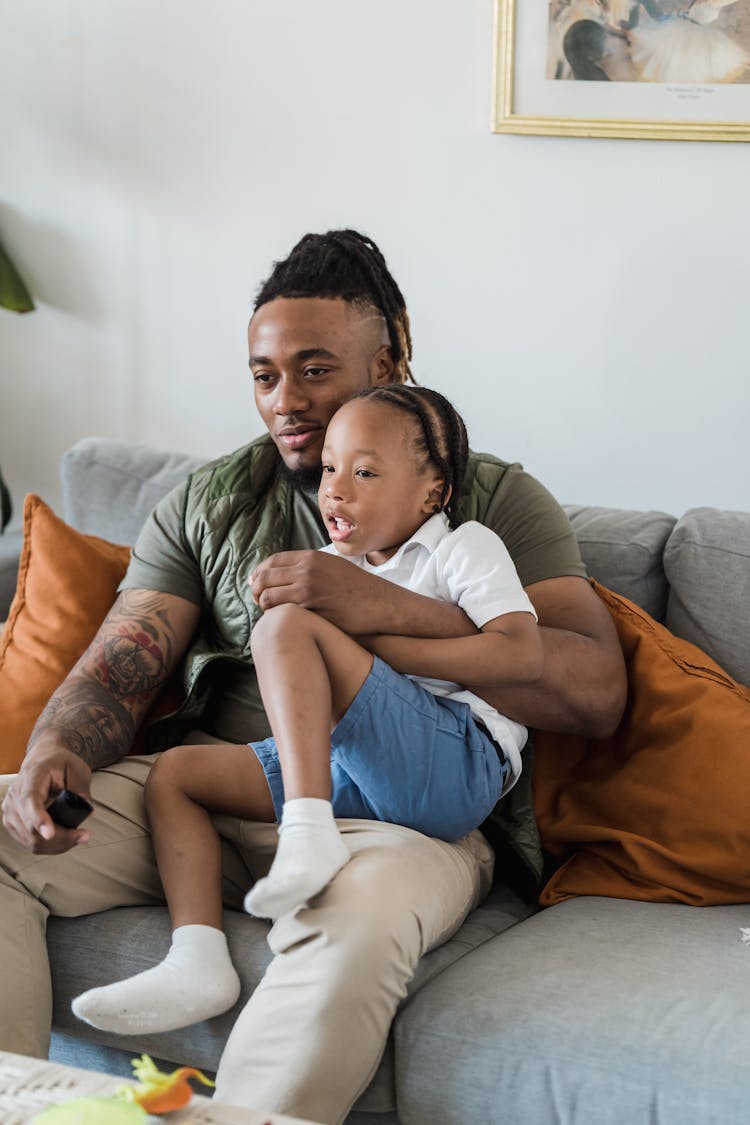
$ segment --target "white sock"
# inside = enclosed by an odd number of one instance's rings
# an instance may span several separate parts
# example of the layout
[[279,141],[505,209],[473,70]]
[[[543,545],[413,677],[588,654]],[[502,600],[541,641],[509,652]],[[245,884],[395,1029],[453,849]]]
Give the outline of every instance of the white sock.
[[240,981],[231,961],[224,933],[216,928],[198,924],[179,927],[172,933],[172,944],[166,958],[153,968],[114,984],[90,990],[78,996],[71,1004],[76,1016],[97,1028],[113,1032],[138,1034],[173,1030],[218,1015],[233,1006],[240,994]]
[[276,854],[267,877],[259,881],[246,895],[244,904],[247,912],[260,917],[274,919],[306,903],[311,897],[320,892],[349,860],[350,856],[337,827],[330,801],[313,798],[296,798],[284,803],[279,831],[279,841]]

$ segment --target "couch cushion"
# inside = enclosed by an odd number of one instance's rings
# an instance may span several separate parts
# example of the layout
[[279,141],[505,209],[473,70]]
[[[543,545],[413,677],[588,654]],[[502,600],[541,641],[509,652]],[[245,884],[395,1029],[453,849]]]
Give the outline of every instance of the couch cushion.
[[736,679],[750,686],[750,513],[726,511],[709,508],[697,508],[689,511],[678,521],[665,548],[665,568],[670,584],[670,591],[666,622],[671,631],[693,642],[707,652]]
[[746,1049],[750,1037],[750,951],[740,942],[739,927],[750,925],[750,906],[706,908],[590,898],[573,900],[539,914],[475,949],[411,999],[396,1024],[396,1073],[400,1117],[411,1125],[454,1125],[458,1122],[514,1122],[530,1125],[631,1125],[652,1122],[661,1125],[746,1125],[750,1103],[750,1073]]
[[674,636],[627,599],[596,587],[613,618],[627,663],[629,692],[625,714],[616,732],[608,739],[588,741],[576,736],[537,732],[535,743],[535,805],[543,844],[562,864],[544,887],[540,901],[549,905],[576,893],[703,905],[750,901],[750,819],[747,813],[750,736],[750,691],[734,681],[695,645]]
[[[149,969],[168,950],[170,935],[169,917],[166,909],[158,907],[127,907],[77,919],[49,918],[48,939],[54,986],[54,1030],[94,1043],[135,1053],[147,1052],[155,1057],[215,1072],[225,1042],[238,1013],[258,983],[272,956],[266,941],[267,924],[235,911],[225,911],[226,931],[232,957],[244,984],[238,1005],[220,1017],[168,1033],[132,1037],[109,1034],[90,1027],[74,1017],[69,1004],[81,991]],[[413,995],[461,956],[535,911],[506,889],[498,889],[471,915],[452,939],[423,958],[407,993]],[[358,1102],[358,1108],[376,1113],[387,1112],[395,1107],[392,1042],[370,1086]],[[87,949],[87,957],[81,957],[81,949]]]
[[583,559],[591,576],[604,585],[638,604],[657,620],[663,620],[666,609],[668,588],[662,558],[664,547],[675,524],[674,517],[658,510],[643,512],[601,507],[582,507],[566,506],[566,510],[576,534]]
[[61,461],[61,475],[64,515],[68,522],[80,531],[120,542],[133,544],[147,516],[158,501],[204,462],[205,458],[102,438],[85,438],[65,452]]
[[0,714],[2,718],[2,738],[0,742],[0,771],[16,770],[24,755],[28,739],[37,717],[50,697],[91,640],[116,595],[116,589],[127,568],[130,549],[77,533],[65,524],[36,496],[28,495],[24,506],[24,537],[17,586],[6,626],[0,635]]

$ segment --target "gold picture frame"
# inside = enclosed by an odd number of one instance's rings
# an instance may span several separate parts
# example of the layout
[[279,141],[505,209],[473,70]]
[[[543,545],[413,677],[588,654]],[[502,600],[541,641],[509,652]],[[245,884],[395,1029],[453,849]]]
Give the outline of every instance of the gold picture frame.
[[[568,4],[580,6],[582,0],[495,0],[492,130],[497,133],[671,140],[750,141],[750,49],[747,70],[737,77],[716,82],[684,82],[635,79],[600,81],[559,81],[560,73],[548,76],[552,48],[553,8],[562,9]],[[720,9],[735,7],[745,24],[750,25],[750,0],[691,0]],[[633,32],[623,32],[621,23],[616,31],[606,30],[614,42],[619,39],[632,51]],[[621,11],[626,0],[587,0],[590,6],[608,10],[616,4]],[[641,38],[655,25],[647,14]],[[705,36],[727,35],[712,26]],[[665,17],[657,30],[663,36],[669,20]],[[652,11],[661,0],[647,0],[647,7]],[[631,11],[642,7],[638,0],[632,0]],[[709,13],[712,25],[717,17]],[[676,24],[678,16],[668,17]],[[701,32],[689,32],[698,38]]]

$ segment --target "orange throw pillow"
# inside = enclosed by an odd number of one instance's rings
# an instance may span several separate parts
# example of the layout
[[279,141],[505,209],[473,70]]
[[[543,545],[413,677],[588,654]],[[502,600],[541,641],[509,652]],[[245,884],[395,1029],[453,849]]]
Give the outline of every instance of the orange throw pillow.
[[127,568],[131,549],[77,532],[55,515],[38,496],[28,495],[24,507],[24,537],[16,591],[7,622],[0,634],[0,772],[14,772],[20,766],[33,725],[50,697],[92,639],[116,597],[117,588]]
[[625,716],[612,738],[598,741],[538,732],[535,740],[534,801],[544,847],[562,862],[543,889],[539,902],[550,906],[574,895],[594,895],[698,905],[750,902],[750,817],[747,810],[750,787],[750,693],[697,647],[671,634],[631,601],[593,583],[614,619],[627,664],[629,693]]

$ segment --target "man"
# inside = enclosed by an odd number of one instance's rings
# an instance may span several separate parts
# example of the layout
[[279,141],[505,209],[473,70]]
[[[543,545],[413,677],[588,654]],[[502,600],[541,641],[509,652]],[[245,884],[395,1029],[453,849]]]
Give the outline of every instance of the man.
[[[45,967],[44,922],[48,912],[77,916],[117,905],[163,902],[143,809],[142,787],[154,758],[124,758],[150,702],[184,656],[185,700],[177,713],[151,728],[153,749],[204,736],[242,743],[268,734],[250,656],[251,629],[261,610],[290,601],[314,610],[353,635],[460,636],[473,628],[458,608],[416,595],[334,557],[310,550],[326,541],[313,494],[326,426],[340,403],[365,386],[409,379],[410,337],[405,304],[377,246],[353,231],[306,236],[274,270],[258,296],[249,329],[250,364],[258,409],[270,434],[196,474],[160,504],[141,534],[119,596],[88,650],[53,697],[36,725],[23,766],[2,804],[5,831],[0,839],[0,949],[3,983],[0,1047],[42,1055],[48,1047],[50,985],[38,1000]],[[308,907],[278,920],[267,939],[276,956],[229,1037],[217,1076],[217,1098],[330,1122],[340,1121],[374,1074],[396,1009],[421,955],[448,938],[489,888],[492,854],[480,832],[452,845],[380,822],[345,821],[340,823],[353,859]],[[547,492],[517,467],[473,454],[465,487],[468,516],[486,521],[503,536],[538,613],[544,644],[544,673],[535,685],[486,693],[500,710],[528,724],[601,736],[613,730],[625,701],[622,656],[610,618],[588,585],[569,523]],[[239,906],[248,880],[266,872],[274,851],[275,828],[221,817],[216,822],[225,840],[226,905]],[[93,798],[97,810],[90,829],[58,829],[45,812],[51,797],[64,786]],[[246,580],[254,571],[257,606]]]

